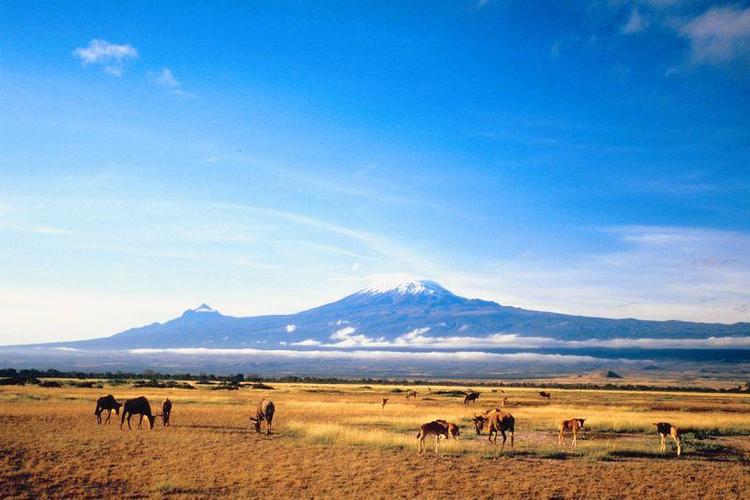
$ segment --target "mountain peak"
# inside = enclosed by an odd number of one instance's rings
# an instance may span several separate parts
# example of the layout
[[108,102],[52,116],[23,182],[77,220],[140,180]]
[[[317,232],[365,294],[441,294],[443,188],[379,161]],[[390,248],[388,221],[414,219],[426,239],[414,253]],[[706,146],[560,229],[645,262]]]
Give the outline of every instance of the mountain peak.
[[370,295],[381,294],[406,295],[415,295],[442,296],[453,295],[452,293],[434,281],[426,280],[408,280],[410,281],[390,282],[385,282],[364,289],[357,293]]
[[205,303],[203,303],[194,309],[190,309],[189,311],[195,313],[214,313],[218,312]]

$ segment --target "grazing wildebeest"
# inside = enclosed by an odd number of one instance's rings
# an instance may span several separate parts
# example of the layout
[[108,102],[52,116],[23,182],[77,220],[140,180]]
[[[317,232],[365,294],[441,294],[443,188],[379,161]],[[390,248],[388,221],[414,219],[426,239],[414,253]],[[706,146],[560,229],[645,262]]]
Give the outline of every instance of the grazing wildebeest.
[[539,394],[543,399],[550,400],[551,398],[551,394],[548,392],[544,391],[540,391]]
[[162,413],[161,413],[163,421],[163,426],[170,426],[170,418],[172,407],[172,402],[168,398],[163,402],[162,409]]
[[406,399],[416,398],[417,396],[417,392],[413,390],[410,390],[406,392]]
[[381,407],[382,408],[384,408],[386,405],[388,401],[388,398],[382,398]]
[[108,395],[104,397],[100,397],[97,401],[95,412],[97,424],[102,424],[101,414],[104,410],[108,410],[108,415],[105,422],[109,424],[112,410],[115,410],[116,414],[119,415],[119,410],[122,404],[117,401],[112,395]]
[[564,445],[564,432],[572,432],[572,438],[571,447],[575,449],[577,442],[577,436],[579,432],[583,429],[585,418],[573,418],[575,419],[565,420],[560,422],[558,426],[559,432],[558,441],[558,445]]
[[475,402],[479,397],[480,393],[472,391],[471,391],[467,393],[464,399],[464,403],[465,405],[471,402]]
[[420,430],[417,435],[418,443],[418,453],[421,453],[425,451],[424,441],[428,435],[435,435],[435,452],[438,453],[438,442],[441,437],[453,439],[460,435],[460,429],[456,424],[448,422],[444,420],[436,420],[420,426]]
[[510,433],[511,444],[510,445],[512,450],[514,446],[514,434],[515,420],[512,415],[496,408],[479,415],[475,415],[473,419],[476,429],[477,435],[481,435],[482,431],[487,431],[489,435],[488,440],[496,445],[498,432],[502,436],[501,452],[507,440],[506,431]]
[[275,405],[269,400],[263,399],[259,404],[255,416],[251,416],[250,420],[254,422],[254,426],[257,434],[261,432],[261,422],[265,420],[267,424],[267,435],[271,435],[272,422],[275,410]]
[[682,430],[679,428],[667,422],[654,423],[656,426],[661,439],[660,452],[666,452],[666,437],[669,436],[674,440],[677,446],[677,456],[681,456],[681,440]]
[[123,413],[121,417],[121,422],[120,429],[127,417],[128,429],[132,430],[130,422],[132,415],[140,415],[138,429],[140,429],[142,425],[143,417],[147,416],[151,429],[153,430],[155,420],[158,415],[153,415],[151,409],[149,402],[145,397],[141,396],[133,399],[127,400],[124,404]]

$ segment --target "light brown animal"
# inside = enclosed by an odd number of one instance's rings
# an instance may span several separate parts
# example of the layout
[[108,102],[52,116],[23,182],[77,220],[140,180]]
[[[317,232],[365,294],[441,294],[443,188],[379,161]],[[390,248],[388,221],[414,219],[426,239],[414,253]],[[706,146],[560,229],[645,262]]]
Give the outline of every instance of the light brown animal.
[[506,432],[510,432],[511,448],[514,449],[514,435],[515,419],[511,414],[504,412],[497,408],[489,410],[482,414],[474,416],[473,420],[476,428],[477,435],[481,435],[483,431],[488,432],[489,435],[488,440],[496,446],[498,433],[502,435],[501,451],[503,450],[507,439]]
[[431,435],[435,435],[435,453],[438,454],[438,442],[441,437],[453,439],[460,435],[460,429],[456,424],[448,422],[444,420],[436,420],[422,425],[418,434],[417,433],[418,445],[418,453],[423,453],[425,450],[424,442],[427,436]]
[[255,416],[251,416],[250,420],[254,422],[254,426],[257,434],[261,432],[261,422],[265,420],[267,424],[267,435],[271,435],[272,422],[275,411],[275,405],[269,400],[263,399],[259,404]]
[[504,397],[502,398],[501,407],[505,408],[504,407],[507,405],[508,401],[508,397]]
[[381,404],[381,408],[384,408],[386,405],[388,401],[388,398],[383,398]]
[[573,419],[561,421],[558,426],[559,432],[558,441],[558,445],[564,445],[565,440],[564,437],[565,432],[572,432],[572,438],[571,447],[574,448],[577,446],[577,437],[579,432],[583,429],[585,418],[575,418]]
[[659,422],[654,424],[656,427],[661,439],[660,450],[662,453],[666,452],[666,437],[669,436],[675,441],[677,448],[677,456],[681,456],[681,440],[682,430],[679,428],[667,422]]

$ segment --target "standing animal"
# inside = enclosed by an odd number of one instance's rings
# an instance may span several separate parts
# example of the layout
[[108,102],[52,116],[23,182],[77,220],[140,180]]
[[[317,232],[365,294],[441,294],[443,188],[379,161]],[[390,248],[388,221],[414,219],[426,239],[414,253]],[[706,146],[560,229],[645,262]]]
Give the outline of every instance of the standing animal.
[[384,408],[386,405],[388,401],[388,398],[383,398],[381,404],[381,408]]
[[539,394],[543,399],[550,400],[551,398],[551,394],[548,392],[544,391],[540,391]]
[[573,418],[573,419],[561,421],[558,426],[559,432],[558,441],[558,445],[564,445],[565,440],[564,437],[565,432],[569,432],[572,433],[572,438],[571,447],[574,448],[577,446],[577,435],[583,428],[586,418]]
[[485,430],[489,435],[488,440],[496,445],[498,433],[502,435],[501,451],[503,450],[507,439],[506,432],[510,433],[511,444],[510,445],[512,450],[514,446],[514,436],[515,420],[512,415],[496,408],[479,415],[475,415],[473,419],[478,436]]
[[170,426],[170,418],[172,407],[172,403],[167,397],[163,403],[162,408],[162,412],[163,426]]
[[475,402],[479,397],[480,393],[472,391],[471,391],[467,393],[464,399],[464,404],[466,405],[471,402]]
[[254,422],[254,426],[257,434],[261,432],[261,423],[266,420],[267,426],[267,435],[271,435],[272,422],[275,411],[275,407],[274,403],[264,398],[259,404],[255,416],[251,416],[250,420]]
[[681,456],[681,440],[682,430],[679,428],[667,422],[657,422],[659,423],[654,423],[661,438],[660,451],[662,452],[666,452],[666,437],[669,436],[675,441],[677,448],[677,456]]
[[413,390],[410,390],[406,392],[406,399],[412,399],[412,398],[416,399],[417,395],[417,392]]
[[417,435],[418,443],[418,453],[421,453],[425,451],[425,447],[424,442],[427,436],[431,435],[435,435],[435,453],[438,453],[438,442],[441,437],[453,439],[460,435],[460,429],[456,424],[448,422],[444,420],[436,420],[422,425]]
[[123,413],[121,417],[121,422],[120,426],[121,430],[126,417],[129,431],[132,429],[130,423],[132,415],[140,415],[138,429],[140,429],[142,424],[143,418],[145,415],[147,417],[150,425],[150,429],[153,429],[155,420],[158,415],[153,415],[151,409],[149,402],[145,397],[141,396],[133,399],[127,400],[124,404]]
[[501,407],[505,408],[508,402],[508,397],[504,397],[502,398]]
[[100,397],[97,401],[95,412],[96,419],[98,424],[102,424],[101,413],[105,410],[109,411],[105,422],[109,424],[112,410],[114,410],[119,417],[119,411],[122,404],[117,401],[112,395],[106,395],[108,396]]

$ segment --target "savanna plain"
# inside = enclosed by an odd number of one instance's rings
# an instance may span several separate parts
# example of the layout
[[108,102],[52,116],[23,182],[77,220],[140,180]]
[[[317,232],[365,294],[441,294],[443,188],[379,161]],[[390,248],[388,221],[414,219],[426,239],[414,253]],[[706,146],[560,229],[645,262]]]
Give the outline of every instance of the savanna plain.
[[[215,390],[215,386],[191,383],[194,389],[133,388],[129,383],[82,389],[60,379],[60,387],[0,386],[0,498],[76,497],[159,497],[400,498],[411,497],[444,498],[750,498],[750,395],[690,392],[628,391],[474,387],[480,394],[479,401],[464,406],[462,388],[419,385],[300,384],[271,382],[272,389]],[[156,413],[167,396],[174,404],[169,428],[158,419],[152,431],[144,418],[143,430],[120,430],[120,420],[113,412],[110,424],[97,425],[94,413],[97,397],[112,393],[119,401],[146,395]],[[472,420],[474,414],[500,405],[507,398],[504,409],[516,418],[515,449],[489,443],[486,435],[477,436]],[[420,424],[441,418],[461,425],[458,440],[442,440],[436,455],[432,436],[427,441],[427,451],[419,456],[416,437]],[[673,443],[668,442],[666,454],[659,451],[659,437],[652,422],[667,421],[685,429],[682,456],[676,457]],[[249,420],[263,397],[274,401],[276,408],[272,435],[257,434]],[[557,445],[557,422],[575,417],[587,419],[576,449]],[[551,400],[540,398],[539,390],[549,390]],[[406,391],[414,389],[418,397],[406,399]]]

